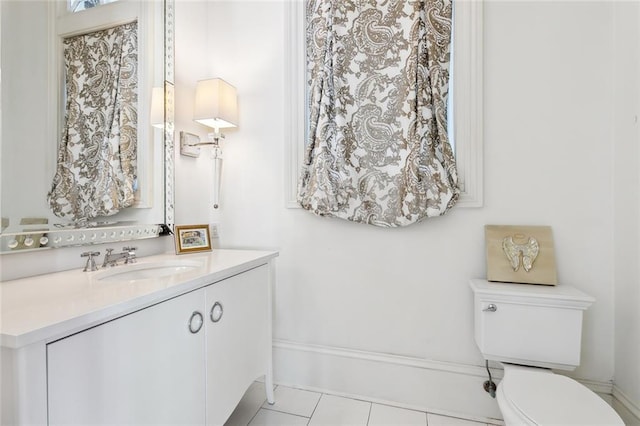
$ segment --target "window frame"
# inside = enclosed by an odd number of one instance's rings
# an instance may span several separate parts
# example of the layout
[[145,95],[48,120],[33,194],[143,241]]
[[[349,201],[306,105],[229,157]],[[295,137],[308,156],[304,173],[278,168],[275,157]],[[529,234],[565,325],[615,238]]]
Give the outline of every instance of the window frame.
[[[460,195],[457,207],[483,207],[483,118],[482,114],[483,94],[483,52],[482,48],[483,20],[483,0],[455,0],[454,29],[454,83],[453,100],[455,150],[459,181]],[[306,118],[305,109],[305,18],[304,0],[288,0],[285,6],[285,134],[285,203],[287,208],[300,208],[297,202],[297,187],[301,166],[303,162]]]

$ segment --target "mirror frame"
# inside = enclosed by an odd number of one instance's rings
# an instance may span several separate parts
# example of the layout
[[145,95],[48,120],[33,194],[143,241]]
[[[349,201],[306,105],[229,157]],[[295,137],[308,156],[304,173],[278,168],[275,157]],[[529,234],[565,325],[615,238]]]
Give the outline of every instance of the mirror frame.
[[[33,230],[26,230],[22,232],[4,233],[0,234],[0,255],[39,251],[44,249],[109,243],[141,239],[154,238],[172,233],[175,222],[174,217],[174,189],[175,185],[174,164],[174,84],[175,0],[163,0],[164,52],[164,90],[165,94],[163,142],[164,146],[164,223],[158,224],[128,224],[81,228],[69,228],[37,230],[38,226],[33,225]],[[12,250],[11,245],[19,241],[24,243],[27,238],[44,238],[48,241],[37,248]]]
[[164,51],[165,58],[164,63],[165,68],[164,73],[165,80],[164,84],[165,94],[164,146],[165,150],[164,158],[165,172],[164,176],[165,192],[165,224],[172,233],[175,222],[174,191],[175,183],[174,166],[175,148],[174,144],[175,122],[175,90],[174,85],[175,81],[175,56],[174,52],[175,48],[175,0],[164,0],[164,32],[165,36]]

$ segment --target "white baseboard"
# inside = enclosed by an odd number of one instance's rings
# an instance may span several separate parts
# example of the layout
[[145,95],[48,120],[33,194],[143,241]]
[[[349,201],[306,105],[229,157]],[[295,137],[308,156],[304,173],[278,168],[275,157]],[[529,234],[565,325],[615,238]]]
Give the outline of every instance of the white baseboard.
[[640,426],[640,406],[636,404],[622,391],[618,387],[614,385],[612,390],[613,396],[613,400],[612,404],[627,426]]
[[[483,389],[483,383],[487,378],[487,372],[483,367],[428,360],[394,355],[275,340],[274,345],[274,375],[277,383],[350,397],[370,400],[438,414],[468,418],[483,422],[500,423],[501,415],[496,402]],[[501,370],[491,369],[497,384],[501,374]]]
[[[488,423],[500,424],[502,418],[496,401],[483,390],[483,383],[488,377],[486,369],[480,366],[438,361],[387,354],[278,340],[274,340],[274,367],[275,381],[280,384],[392,405],[449,416],[460,417]],[[613,387],[611,383],[588,380],[578,380],[596,393],[611,397]],[[492,376],[497,385],[502,376],[502,369],[491,368]]]

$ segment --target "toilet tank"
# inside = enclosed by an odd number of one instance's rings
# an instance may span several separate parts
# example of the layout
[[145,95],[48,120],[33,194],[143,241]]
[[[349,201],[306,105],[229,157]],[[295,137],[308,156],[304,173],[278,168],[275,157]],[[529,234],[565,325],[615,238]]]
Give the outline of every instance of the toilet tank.
[[583,313],[596,299],[573,287],[566,285],[549,286],[490,282],[480,279],[474,279],[469,282],[474,294],[475,341],[485,359],[503,362],[533,366],[566,370],[572,370],[580,364],[581,341]]

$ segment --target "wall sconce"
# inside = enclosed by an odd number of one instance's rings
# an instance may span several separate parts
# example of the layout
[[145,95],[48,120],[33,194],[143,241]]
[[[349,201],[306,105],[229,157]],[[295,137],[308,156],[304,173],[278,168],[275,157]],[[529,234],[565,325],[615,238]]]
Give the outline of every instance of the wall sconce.
[[181,154],[194,157],[199,156],[199,146],[208,145],[213,147],[214,170],[214,208],[218,209],[222,166],[222,153],[219,141],[225,136],[219,130],[223,128],[237,127],[237,93],[235,87],[223,80],[218,78],[197,81],[195,100],[194,121],[211,128],[215,131],[208,134],[209,141],[193,143],[189,138],[181,138]]

